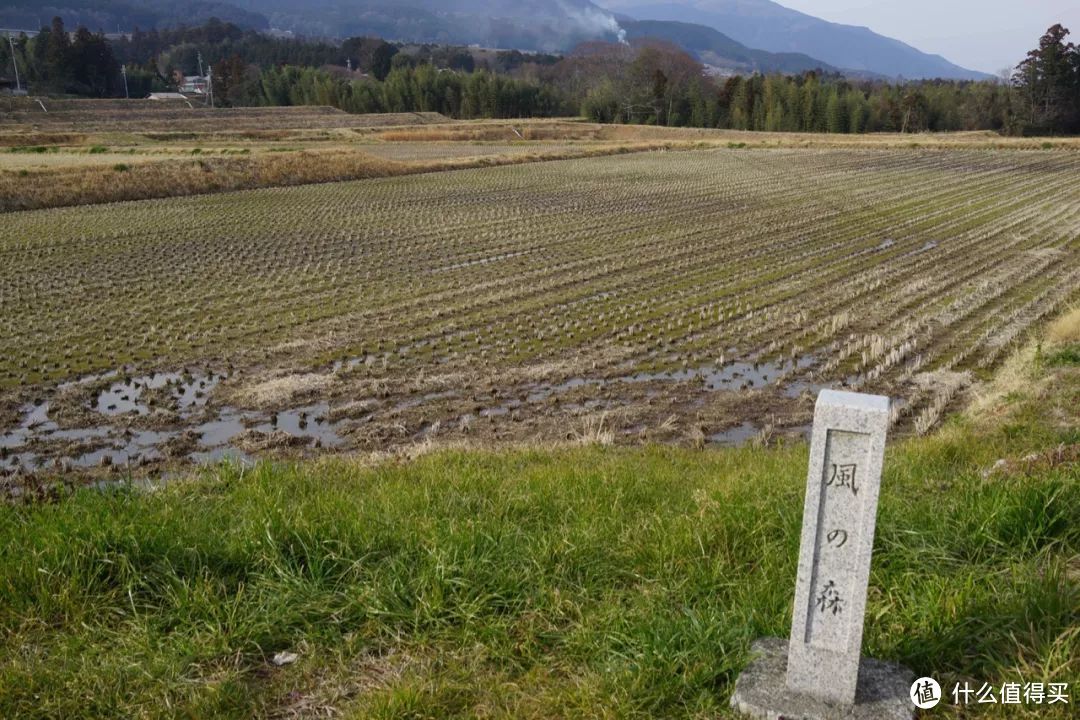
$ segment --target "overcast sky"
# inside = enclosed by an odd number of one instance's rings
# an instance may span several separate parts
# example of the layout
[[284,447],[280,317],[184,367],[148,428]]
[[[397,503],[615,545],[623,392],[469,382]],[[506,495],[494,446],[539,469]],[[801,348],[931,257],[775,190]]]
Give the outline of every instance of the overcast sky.
[[927,52],[941,54],[951,61],[968,68],[993,73],[1018,63],[1052,24],[1060,22],[1073,32],[1069,39],[1080,44],[1080,0],[775,0],[782,5],[831,21],[866,26],[881,34],[896,38]]

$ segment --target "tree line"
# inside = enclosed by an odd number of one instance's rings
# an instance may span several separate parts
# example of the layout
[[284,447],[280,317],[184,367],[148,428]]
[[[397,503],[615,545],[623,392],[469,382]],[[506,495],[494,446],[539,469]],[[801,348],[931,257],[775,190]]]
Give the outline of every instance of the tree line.
[[472,119],[487,118],[553,117],[577,114],[576,107],[550,85],[531,82],[484,70],[476,70],[470,73],[441,70],[430,64],[392,68],[383,80],[367,79],[354,80],[321,69],[290,66],[275,67],[259,70],[234,61],[225,61],[215,75],[215,94],[231,105],[244,106],[326,105],[355,113],[408,112],[438,112],[453,118]]
[[[433,111],[457,118],[584,116],[596,121],[772,131],[851,133],[989,130],[1008,133],[1080,133],[1080,49],[1068,41],[1069,31],[1059,25],[1050,28],[1010,77],[997,82],[945,81],[897,82],[859,81],[815,71],[792,75],[709,76],[699,62],[674,45],[645,40],[629,44],[588,42],[564,57],[430,45],[407,46],[373,38],[351,38],[341,43],[274,37],[214,20],[198,27],[138,32],[113,41],[82,27],[70,34],[56,18],[33,39],[22,35],[14,43],[14,59],[35,91],[96,97],[143,96],[150,91],[169,89],[175,75],[189,75],[213,65],[215,99],[226,106],[324,104],[355,113]],[[11,51],[6,43],[0,49],[0,67],[12,66]],[[119,71],[126,69],[126,91]]]

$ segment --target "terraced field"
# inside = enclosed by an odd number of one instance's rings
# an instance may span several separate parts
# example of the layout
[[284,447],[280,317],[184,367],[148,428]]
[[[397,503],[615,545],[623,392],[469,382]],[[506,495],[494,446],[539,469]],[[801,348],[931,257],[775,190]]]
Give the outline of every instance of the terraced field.
[[424,442],[500,442],[594,438],[616,441],[730,442],[798,433],[809,418],[814,388],[839,385],[892,394],[899,429],[919,433],[934,425],[948,405],[1036,324],[1080,298],[1080,154],[1071,151],[718,149],[634,154],[184,198],[8,214],[0,228],[0,305],[1,464],[13,473],[74,465],[153,463],[226,454],[338,449],[378,450]]
[[564,120],[452,121],[436,113],[411,113],[356,115],[325,107],[245,108],[214,109],[185,101],[47,100],[47,113],[31,98],[0,98],[0,213],[18,211],[362,179],[554,159],[566,159],[674,147],[687,147],[723,142],[718,135],[706,144],[699,137],[676,131],[643,133],[630,129]]
[[33,128],[37,130],[87,132],[125,131],[132,132],[216,132],[225,129],[232,131],[268,131],[298,128],[312,129],[355,128],[418,125],[446,122],[447,118],[437,113],[396,113],[357,115],[322,106],[211,108],[196,100],[95,100],[73,99],[68,100],[9,97],[0,99],[0,130],[18,131]]

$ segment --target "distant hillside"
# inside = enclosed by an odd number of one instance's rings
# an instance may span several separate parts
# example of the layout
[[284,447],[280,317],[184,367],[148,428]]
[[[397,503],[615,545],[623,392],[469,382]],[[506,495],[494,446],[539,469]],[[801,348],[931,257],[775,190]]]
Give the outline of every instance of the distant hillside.
[[33,0],[4,0],[0,8],[0,27],[27,30],[36,30],[49,23],[54,16],[62,16],[66,26],[72,29],[82,25],[94,31],[114,32],[118,29],[129,31],[136,27],[145,29],[182,25],[198,25],[213,17],[247,28],[268,29],[269,23],[265,16],[240,7],[236,4],[214,0],[193,0],[179,3],[166,0],[68,0],[37,2]]
[[525,5],[515,0],[193,0],[184,3],[167,0],[45,0],[44,4],[27,0],[4,0],[0,10],[0,28],[36,30],[59,14],[71,28],[81,25],[110,32],[200,24],[213,17],[250,29],[276,28],[311,37],[332,38],[373,35],[392,40],[449,44],[471,44],[520,50],[563,51],[589,39],[618,40],[620,30],[611,13],[586,0],[533,0]]
[[801,53],[775,53],[749,48],[715,29],[702,25],[670,21],[638,21],[619,19],[628,39],[653,38],[671,42],[694,54],[699,60],[708,65],[740,72],[795,73],[818,69],[833,72],[838,70],[826,63]]
[[586,0],[533,0],[525,4],[515,0],[231,0],[240,6],[267,16],[274,27],[310,35],[337,37],[371,34],[394,40],[456,44],[479,44],[483,46],[548,51],[566,50],[587,39],[617,39],[619,28],[611,13]]
[[747,46],[777,53],[803,53],[838,67],[881,74],[890,77],[972,79],[985,79],[991,76],[955,65],[939,55],[928,54],[897,40],[877,34],[867,28],[833,23],[789,9],[769,0],[673,0],[664,3],[645,0],[600,0],[603,5],[638,19],[680,21],[707,25]]
[[71,29],[79,25],[110,31],[198,24],[213,16],[245,28],[284,30],[311,37],[332,38],[373,35],[396,41],[465,45],[550,52],[568,51],[585,40],[653,37],[675,43],[697,56],[704,63],[735,71],[796,72],[819,68],[857,75],[916,78],[982,79],[988,77],[864,28],[832,23],[789,9],[769,0],[598,0],[628,15],[621,23],[612,12],[588,0],[378,0],[193,0],[179,4],[170,0],[45,0],[42,5],[30,0],[5,0],[0,10],[0,27],[35,29],[59,14]]

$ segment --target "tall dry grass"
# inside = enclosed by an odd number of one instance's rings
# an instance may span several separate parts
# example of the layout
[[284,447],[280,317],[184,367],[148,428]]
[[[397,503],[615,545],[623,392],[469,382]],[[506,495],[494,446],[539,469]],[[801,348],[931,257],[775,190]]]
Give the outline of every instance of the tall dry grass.
[[1049,325],[1047,333],[1047,339],[1050,344],[1057,345],[1080,342],[1080,306],[1070,310]]
[[[399,142],[452,142],[513,141],[517,140],[534,141],[610,141],[618,139],[641,141],[641,137],[630,135],[620,138],[616,127],[583,123],[551,121],[540,123],[516,123],[509,121],[493,122],[448,124],[422,128],[400,128],[379,133],[378,137],[384,141]],[[657,140],[672,140],[673,136],[661,134],[648,139]]]
[[146,132],[200,131],[207,132],[296,128],[371,128],[418,125],[449,122],[448,118],[438,113],[389,113],[353,114],[327,106],[209,108],[195,101],[109,100],[80,100],[40,99],[47,111],[43,110],[37,98],[0,98],[0,131],[26,129],[86,132]]
[[206,158],[146,163],[48,169],[37,171],[0,171],[0,212],[4,212],[133,200],[175,197],[209,193],[395,176],[487,166],[493,166],[644,151],[672,147],[671,143],[637,143],[593,146],[552,151],[538,148],[536,153],[474,157],[469,156],[409,161],[385,160],[359,151],[305,151],[239,158]]

